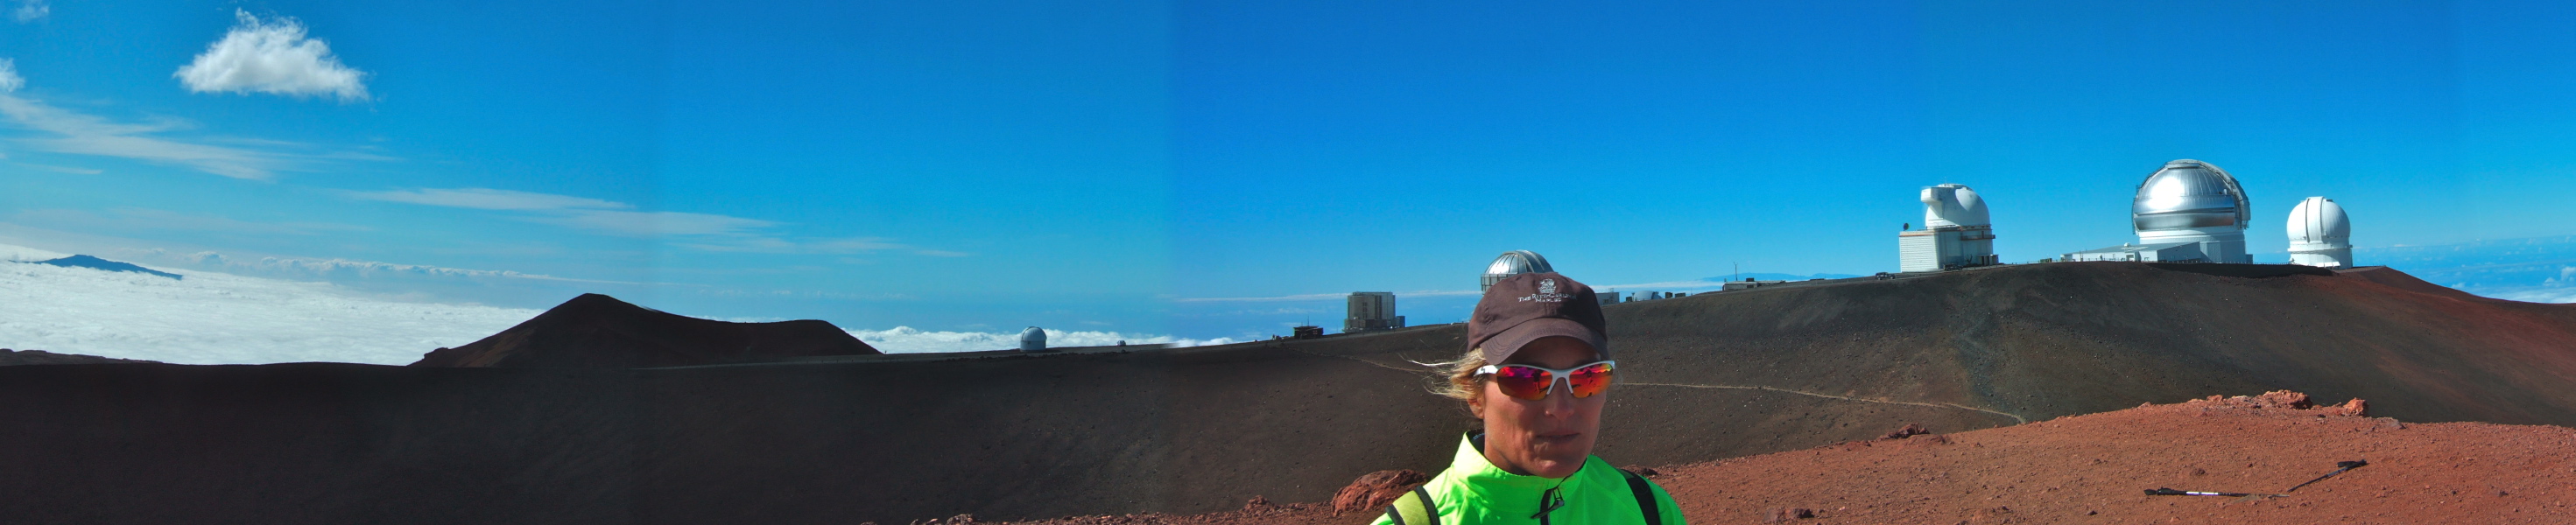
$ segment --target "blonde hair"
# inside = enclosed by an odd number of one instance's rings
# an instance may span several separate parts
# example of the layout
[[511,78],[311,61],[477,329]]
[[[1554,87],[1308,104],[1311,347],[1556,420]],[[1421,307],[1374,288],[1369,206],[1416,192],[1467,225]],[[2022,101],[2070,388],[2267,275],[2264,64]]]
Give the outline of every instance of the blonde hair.
[[1484,383],[1487,379],[1475,373],[1478,369],[1488,364],[1481,349],[1470,349],[1455,360],[1430,363],[1417,363],[1441,372],[1443,376],[1430,387],[1432,393],[1466,403],[1472,404],[1480,401],[1484,393]]

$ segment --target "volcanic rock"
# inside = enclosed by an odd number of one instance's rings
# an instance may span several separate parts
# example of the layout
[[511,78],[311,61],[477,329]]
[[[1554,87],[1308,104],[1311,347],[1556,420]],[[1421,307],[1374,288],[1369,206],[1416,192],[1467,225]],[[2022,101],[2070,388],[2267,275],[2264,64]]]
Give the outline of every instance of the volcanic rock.
[[1919,435],[1931,434],[1931,432],[1919,425],[1909,423],[1904,426],[1881,436],[1877,439],[1888,440],[1903,439],[1914,436]]
[[874,355],[882,353],[824,320],[803,320],[763,323],[736,323],[688,317],[637,306],[605,295],[583,294],[505,331],[463,346],[435,350],[409,366],[424,367],[584,368],[640,368],[737,363],[820,356]]
[[1406,493],[1430,480],[1431,476],[1414,470],[1383,470],[1364,475],[1336,493],[1331,500],[1336,513],[1373,511],[1387,506]]

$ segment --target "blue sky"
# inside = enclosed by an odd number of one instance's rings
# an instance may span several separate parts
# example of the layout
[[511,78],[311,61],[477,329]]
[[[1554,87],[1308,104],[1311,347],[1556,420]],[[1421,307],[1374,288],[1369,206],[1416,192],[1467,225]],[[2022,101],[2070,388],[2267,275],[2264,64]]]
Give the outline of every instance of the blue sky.
[[2576,235],[2576,98],[2576,8],[2553,4],[2320,2],[2143,4],[1689,3],[1594,5],[1512,2],[403,3],[5,0],[0,51],[18,82],[0,98],[0,242],[190,268],[325,280],[396,299],[541,308],[590,290],[685,314],[733,318],[821,318],[849,328],[1006,332],[1032,325],[1204,338],[1263,336],[1304,320],[1332,327],[1346,291],[1397,290],[1416,324],[1462,318],[1476,271],[1499,251],[1534,249],[1586,283],[1648,288],[1735,272],[1864,274],[1894,269],[1897,225],[1922,220],[1914,189],[1947,181],[1972,185],[1993,204],[2002,259],[2019,262],[2131,240],[2124,213],[2137,181],[2171,158],[2210,160],[2242,178],[2259,218],[2248,237],[2259,261],[2286,260],[2279,219],[2303,196],[2332,196],[2354,214],[2358,246],[2401,247]]

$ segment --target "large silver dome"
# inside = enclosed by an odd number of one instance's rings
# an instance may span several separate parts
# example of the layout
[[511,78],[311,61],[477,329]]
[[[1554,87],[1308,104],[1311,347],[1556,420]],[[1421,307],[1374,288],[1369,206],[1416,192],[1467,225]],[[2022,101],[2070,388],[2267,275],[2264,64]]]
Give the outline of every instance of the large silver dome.
[[1522,273],[1545,273],[1554,271],[1545,258],[1534,252],[1523,249],[1503,253],[1494,260],[1482,276],[1480,290],[1488,289],[1503,278]]
[[2196,160],[2185,159],[2171,161],[2140,184],[2133,205],[2133,226],[2139,232],[2226,227],[2243,230],[2252,217],[2247,197],[2235,178],[2217,166]]

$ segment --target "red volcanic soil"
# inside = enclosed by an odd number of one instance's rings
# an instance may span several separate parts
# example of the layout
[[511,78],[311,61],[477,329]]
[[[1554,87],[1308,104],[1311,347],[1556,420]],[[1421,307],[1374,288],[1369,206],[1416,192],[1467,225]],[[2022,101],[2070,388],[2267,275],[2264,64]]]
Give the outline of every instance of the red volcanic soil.
[[[1804,450],[1650,469],[1694,523],[2274,523],[2576,523],[2576,428],[2472,423],[2414,424],[2356,414],[2359,403],[2309,407],[2303,394],[2275,392],[2259,396],[2204,399],[1969,432],[1850,442]],[[1121,524],[1362,524],[1376,517],[1374,510],[1336,514],[1328,504],[1251,505],[1241,511],[1185,516],[1155,515],[1095,516],[1024,522],[1032,525]],[[2365,465],[2277,497],[2149,496],[2145,491],[2160,488],[2210,492],[2277,494],[2335,470],[2339,461],[2366,460]]]
[[703,365],[821,356],[873,355],[882,353],[826,321],[804,320],[764,323],[736,323],[688,317],[645,308],[599,294],[584,294],[507,330],[466,345],[432,351],[410,367],[630,368]]

